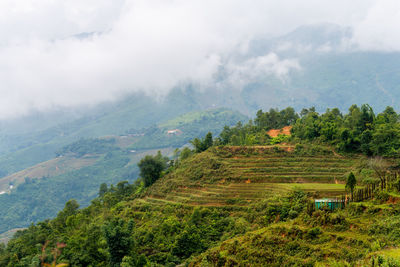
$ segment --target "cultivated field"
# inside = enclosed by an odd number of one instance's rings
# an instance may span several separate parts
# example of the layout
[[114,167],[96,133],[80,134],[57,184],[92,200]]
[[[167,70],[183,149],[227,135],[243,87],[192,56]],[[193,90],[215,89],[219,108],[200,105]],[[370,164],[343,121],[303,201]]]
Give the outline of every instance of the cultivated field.
[[300,152],[295,147],[288,145],[284,146],[252,147],[222,147],[197,155],[185,162],[172,174],[161,179],[149,192],[147,196],[140,201],[154,204],[159,203],[208,206],[244,206],[262,200],[271,195],[282,193],[295,189],[301,189],[310,193],[317,197],[339,196],[345,192],[345,179],[349,172],[353,170],[360,158],[348,158],[337,154],[326,148]]
[[45,177],[51,177],[55,176],[60,175],[67,172],[80,169],[87,166],[93,165],[99,157],[94,155],[90,157],[76,158],[67,156],[55,158],[38,164],[21,171],[15,173],[5,177],[0,178],[0,191],[6,191],[9,189],[9,185],[12,184],[16,187],[19,184],[23,183],[26,178],[35,179],[39,179]]

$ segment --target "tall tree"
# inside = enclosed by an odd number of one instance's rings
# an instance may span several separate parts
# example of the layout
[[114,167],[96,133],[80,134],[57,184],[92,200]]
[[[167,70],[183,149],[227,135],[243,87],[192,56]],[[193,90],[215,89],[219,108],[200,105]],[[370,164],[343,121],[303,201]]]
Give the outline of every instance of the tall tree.
[[374,170],[375,174],[377,175],[380,180],[381,184],[381,189],[385,188],[386,186],[386,177],[388,170],[388,163],[381,157],[374,157],[376,158],[371,158],[368,163],[369,163],[370,168]]
[[213,140],[212,133],[210,132],[208,132],[205,137],[206,138],[202,139],[196,138],[189,142],[191,142],[191,143],[194,147],[196,153],[198,153],[202,152],[206,150],[213,145]]
[[354,195],[354,190],[357,182],[354,174],[352,173],[354,172],[350,172],[350,173],[347,178],[346,185],[346,189],[350,190],[351,194],[351,198],[353,199]]
[[131,235],[133,228],[133,221],[129,221],[128,223],[121,219],[115,219],[105,224],[103,229],[105,238],[107,243],[108,249],[110,256],[110,266],[115,267],[119,267],[123,257],[130,254],[130,251],[133,245],[133,241]]
[[140,170],[140,175],[143,179],[144,183],[146,187],[151,185],[152,184],[161,177],[162,171],[166,169],[167,165],[167,158],[163,157],[159,151],[158,154],[155,156],[148,155],[143,158],[138,164],[138,166]]

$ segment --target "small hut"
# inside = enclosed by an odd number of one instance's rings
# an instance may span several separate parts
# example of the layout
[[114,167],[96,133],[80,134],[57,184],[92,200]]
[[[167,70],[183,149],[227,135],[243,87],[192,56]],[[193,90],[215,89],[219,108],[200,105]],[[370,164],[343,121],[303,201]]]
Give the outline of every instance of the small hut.
[[324,198],[322,199],[316,199],[314,200],[316,209],[327,208],[331,210],[333,210],[339,208],[343,208],[345,207],[345,203],[342,199],[332,198]]

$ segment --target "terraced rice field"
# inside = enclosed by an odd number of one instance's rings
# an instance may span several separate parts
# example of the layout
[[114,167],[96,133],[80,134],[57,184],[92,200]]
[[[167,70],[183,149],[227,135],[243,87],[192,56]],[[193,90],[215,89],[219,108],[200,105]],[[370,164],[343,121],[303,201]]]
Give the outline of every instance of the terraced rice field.
[[218,153],[218,158],[226,171],[221,173],[216,172],[202,178],[200,183],[184,183],[191,178],[185,176],[179,186],[167,194],[150,194],[141,200],[153,204],[168,203],[172,204],[214,206],[244,206],[264,199],[272,194],[283,193],[298,188],[311,193],[317,197],[340,196],[345,190],[344,183],[347,175],[355,166],[359,158],[346,158],[333,153],[327,155],[301,156],[289,151],[277,153],[257,153],[256,149],[250,153]]
[[230,166],[234,171],[235,175],[233,179],[236,183],[245,180],[249,180],[252,182],[264,183],[262,182],[273,183],[304,183],[308,182],[329,183],[334,183],[344,179],[344,175],[354,166],[353,160],[341,158],[334,155],[322,157],[306,157],[302,156],[294,157],[289,155],[278,157],[274,155],[266,155],[262,157],[256,156],[237,156],[226,159]]

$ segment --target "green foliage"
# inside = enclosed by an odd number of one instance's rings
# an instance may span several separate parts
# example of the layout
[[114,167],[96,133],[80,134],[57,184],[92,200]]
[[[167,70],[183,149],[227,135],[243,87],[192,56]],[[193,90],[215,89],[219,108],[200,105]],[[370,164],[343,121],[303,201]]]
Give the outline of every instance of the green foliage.
[[[123,181],[109,187],[105,184],[92,192],[99,195],[89,207],[79,210],[75,201],[69,202],[56,218],[30,227],[14,237],[6,248],[0,249],[0,266],[22,266],[34,263],[40,253],[38,247],[48,241],[52,244],[63,242],[66,246],[59,260],[74,266],[174,266],[184,264],[196,266],[273,266],[294,265],[318,266],[329,264],[336,266],[355,265],[372,251],[400,245],[399,238],[398,208],[383,201],[377,206],[373,203],[353,203],[341,211],[309,210],[310,195],[299,189],[287,193],[293,186],[288,182],[298,175],[301,179],[298,188],[305,188],[305,181],[326,181],[349,172],[354,164],[353,159],[338,155],[329,147],[322,144],[332,144],[341,147],[343,151],[375,153],[373,142],[378,121],[384,123],[396,121],[393,112],[376,117],[368,105],[360,107],[352,106],[348,115],[343,116],[337,109],[320,116],[314,109],[303,110],[293,129],[297,134],[298,143],[292,152],[289,146],[222,146],[226,144],[270,144],[270,138],[263,139],[269,122],[278,113],[270,112],[263,118],[267,123],[240,125],[224,129],[219,138],[213,141],[211,133],[194,146],[196,153],[217,144],[206,151],[194,154],[188,148],[174,155],[175,164],[165,172],[166,160],[161,154],[143,158],[141,171],[142,181],[133,184]],[[355,177],[348,176],[348,189],[355,185]],[[122,156],[124,151],[115,151],[103,160],[113,159],[113,154]],[[313,191],[320,184],[313,183]],[[367,140],[368,147],[361,146]],[[314,143],[306,144],[305,139]],[[343,190],[343,184],[337,186]]]
[[138,256],[124,256],[120,265],[122,267],[143,267],[147,265],[147,260],[145,256],[144,255],[140,255]]
[[279,129],[285,126],[292,125],[300,117],[291,106],[283,110],[272,109],[268,112],[258,111],[254,120],[254,125],[251,119],[248,124],[244,125],[239,121],[236,126],[232,127],[225,126],[222,132],[221,131],[219,142],[223,145],[233,145],[237,146],[250,145],[260,145],[275,144],[288,141],[288,137],[283,135],[270,139],[266,131],[270,129]]
[[99,197],[103,197],[104,195],[108,190],[108,188],[106,183],[102,183],[100,186],[99,191]]
[[156,156],[146,155],[138,164],[138,166],[140,170],[140,176],[143,178],[145,186],[147,187],[151,185],[157,180],[161,177],[162,171],[166,169],[167,165],[168,158],[162,156],[160,150]]
[[271,138],[270,143],[272,145],[273,145],[289,141],[290,137],[286,135],[280,134],[276,137]]
[[264,145],[269,144],[270,137],[267,134],[265,130],[259,130],[258,127],[254,126],[252,121],[250,120],[248,124],[244,125],[239,121],[234,127],[225,126],[220,135],[218,139],[217,143],[223,145],[246,146],[257,145]]
[[192,150],[190,148],[186,147],[184,147],[180,153],[180,160],[184,160],[188,158],[192,155]]
[[371,257],[369,264],[369,266],[376,267],[374,266],[391,267],[399,267],[400,265],[400,260],[390,257],[386,257],[382,255],[375,255]]
[[58,211],[62,209],[67,201],[71,199],[75,199],[84,207],[90,204],[91,200],[98,196],[100,183],[115,183],[123,179],[131,181],[135,179],[138,175],[138,168],[134,165],[129,163],[130,160],[124,151],[117,150],[101,158],[93,165],[59,175],[51,179],[49,178],[33,179],[28,183],[21,184],[9,194],[0,195],[0,232],[6,231],[12,228],[26,227],[35,222],[56,216]]
[[213,140],[211,131],[210,133],[209,131],[203,139],[196,138],[191,141],[191,143],[194,147],[196,153],[199,153],[204,151],[211,147],[213,144]]
[[376,194],[375,199],[383,203],[384,202],[388,201],[390,196],[388,192],[386,191],[380,191]]
[[303,212],[306,207],[307,200],[307,196],[303,191],[299,190],[294,190],[289,193],[287,197],[280,197],[275,201],[271,201],[272,203],[268,205],[265,211],[265,219],[267,223],[275,222],[280,221],[285,221],[288,219],[293,219]]
[[[182,264],[205,265],[245,264],[252,266],[269,266],[294,265],[298,263],[313,265],[320,263],[342,262],[352,264],[363,258],[372,246],[367,238],[369,229],[376,232],[375,238],[386,244],[395,245],[396,230],[387,237],[381,224],[369,228],[369,224],[374,225],[367,207],[353,214],[350,209],[338,212],[318,211],[307,213],[308,194],[299,189],[285,193],[267,190],[251,199],[248,194],[261,184],[230,183],[228,179],[239,179],[231,162],[240,160],[238,166],[247,167],[243,164],[260,164],[267,169],[265,162],[283,160],[288,167],[297,166],[299,158],[306,158],[299,165],[315,166],[313,156],[303,156],[287,151],[274,152],[272,148],[258,147],[213,147],[208,150],[183,159],[169,173],[147,188],[139,181],[133,184],[123,181],[111,186],[102,185],[94,193],[101,192],[91,205],[79,210],[75,201],[69,201],[55,219],[34,225],[16,235],[0,253],[0,266],[27,266],[39,258],[41,245],[48,241],[51,248],[58,242],[67,244],[58,260],[74,266],[174,266]],[[329,155],[319,159],[332,165],[332,159],[348,164],[347,160]],[[245,184],[243,193],[246,197],[239,197],[234,188]],[[212,201],[221,200],[213,206],[208,206],[207,197]],[[228,189],[229,198],[223,196],[223,187]],[[395,230],[398,226],[394,221],[388,225]],[[308,150],[308,145],[302,145],[301,151]],[[188,193],[184,195],[181,189],[186,188]],[[359,217],[366,221],[358,222]],[[280,167],[274,165],[275,171]]]
[[350,171],[350,173],[347,178],[346,183],[346,189],[349,189],[351,193],[352,197],[353,195],[354,189],[357,183],[355,176],[352,171],[351,173]]
[[92,138],[88,139],[82,139],[69,145],[65,146],[56,152],[56,156],[62,156],[71,153],[77,157],[81,157],[87,154],[102,154],[113,151],[119,149],[115,145],[115,138],[106,139]]
[[107,222],[104,226],[104,234],[110,256],[110,266],[119,266],[124,256],[129,255],[130,251],[133,246],[133,241],[131,238],[131,234],[133,229],[134,223],[132,220],[127,223],[120,219],[115,219],[110,222]]
[[[139,131],[135,131],[131,133],[137,132],[144,135],[138,137],[138,139],[132,146],[133,149],[143,149],[167,147],[181,147],[189,142],[194,138],[204,136],[210,131],[215,136],[219,134],[225,125],[233,125],[238,121],[246,121],[248,118],[238,112],[223,108],[218,109],[212,109],[204,111],[192,112],[188,113],[166,122]],[[179,130],[173,134],[166,133],[170,130],[175,130],[175,129]]]
[[[24,184],[9,195],[1,195],[0,208],[0,232],[13,228],[27,226],[31,223],[56,215],[68,199],[73,198],[77,199],[81,205],[86,206],[97,194],[96,190],[101,183],[115,183],[120,180],[127,180],[132,181],[138,177],[138,169],[135,164],[129,164],[130,159],[136,164],[135,154],[128,152],[132,149],[122,150],[115,138],[83,138],[65,147],[65,142],[51,144],[44,146],[40,143],[30,150],[21,150],[12,156],[7,156],[4,160],[0,158],[0,175],[19,170],[21,166],[28,167],[39,161],[49,160],[48,154],[54,155],[54,151],[58,149],[57,156],[92,157],[94,153],[99,159],[95,165],[84,168],[57,176],[53,176],[43,179],[31,179],[29,183]],[[244,118],[240,113],[225,109],[217,109],[189,114],[163,124],[162,133],[164,139],[158,141],[153,134],[149,136],[151,142],[144,141],[140,136],[133,138],[145,144],[151,144],[150,147],[164,147],[172,145],[180,146],[186,143],[191,139],[210,130],[216,133],[220,131],[225,123],[229,124]],[[182,110],[171,108],[167,115],[148,115],[141,112],[143,120],[149,120],[150,122],[136,124],[147,126],[160,118],[171,118],[177,111],[181,114]],[[81,125],[72,123],[69,127],[61,126],[56,130],[57,134],[63,134],[67,135],[75,133]],[[167,136],[165,130],[173,126],[182,129],[184,133],[178,136]],[[123,125],[119,132],[124,132],[136,117],[127,119],[123,110],[120,115],[124,118],[127,125]],[[114,131],[116,122],[106,119],[110,129],[102,128],[98,132]],[[93,129],[107,123],[100,117],[100,122],[88,125],[85,129]],[[190,149],[183,149],[182,157],[185,158],[191,154]],[[76,136],[70,138],[65,140],[76,140]],[[154,110],[164,109],[165,105]],[[140,150],[137,154],[144,153]]]
[[292,132],[293,136],[303,140],[314,141],[322,141],[336,146],[340,151],[357,153],[361,152],[367,155],[398,156],[400,147],[400,129],[399,116],[391,107],[387,107],[384,111],[376,116],[369,105],[363,104],[360,109],[357,105],[352,105],[349,109],[349,113],[343,116],[337,108],[328,110],[323,114],[318,114],[315,109],[303,110],[302,116],[293,126]]
[[299,117],[298,115],[292,107],[287,108],[280,111],[277,109],[270,109],[269,112],[262,112],[262,110],[258,111],[254,120],[254,125],[258,128],[256,129],[260,130],[279,129],[285,126],[291,125],[296,122]]
[[[389,106],[381,113],[376,116],[373,110],[369,105],[365,104],[360,107],[356,105],[351,106],[348,113],[343,115],[338,108],[331,109],[327,109],[325,113],[319,114],[314,108],[304,109],[300,112],[301,117],[298,116],[291,107],[280,111],[272,109],[268,112],[258,111],[255,119],[244,126],[240,121],[235,127],[225,127],[222,131],[216,144],[227,145],[257,145],[276,144],[292,140],[287,136],[281,135],[270,140],[265,131],[269,129],[292,125],[293,140],[321,143],[332,145],[342,152],[359,153],[363,153],[367,155],[377,155],[395,157],[400,156],[400,124],[399,115]],[[199,144],[199,140],[195,140],[195,144]]]

